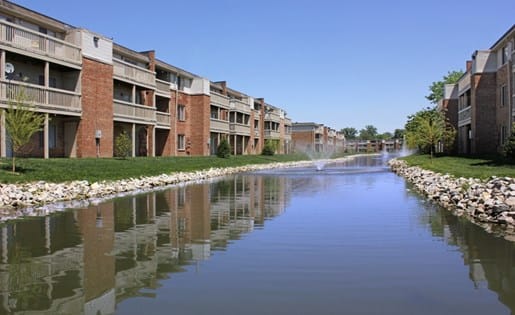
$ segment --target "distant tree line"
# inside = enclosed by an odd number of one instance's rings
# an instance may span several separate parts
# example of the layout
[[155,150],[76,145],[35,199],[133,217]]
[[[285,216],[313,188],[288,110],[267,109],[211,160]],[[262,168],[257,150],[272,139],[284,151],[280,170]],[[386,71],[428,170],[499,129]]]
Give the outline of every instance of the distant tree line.
[[402,139],[404,135],[404,129],[395,129],[393,133],[389,132],[379,133],[378,132],[376,127],[372,125],[366,125],[364,128],[358,131],[355,127],[350,127],[342,128],[340,131],[345,137],[348,140],[385,140],[398,139]]

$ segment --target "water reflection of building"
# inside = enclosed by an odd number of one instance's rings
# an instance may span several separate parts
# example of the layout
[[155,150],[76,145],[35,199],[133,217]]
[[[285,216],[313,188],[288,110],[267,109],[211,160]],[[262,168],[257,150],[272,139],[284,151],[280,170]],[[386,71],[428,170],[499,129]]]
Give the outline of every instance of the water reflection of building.
[[444,210],[434,210],[430,215],[424,215],[425,219],[423,223],[429,226],[433,235],[444,239],[447,243],[458,247],[463,254],[464,263],[469,266],[469,276],[475,287],[486,287],[497,294],[499,301],[505,305],[515,314],[515,243],[508,241],[504,239],[485,232],[482,228],[469,222],[462,218],[459,218]]
[[10,223],[0,228],[0,313],[24,313],[34,311],[51,313],[94,314],[114,313],[116,304],[126,299],[150,293],[141,293],[142,288],[153,289],[159,287],[160,280],[169,278],[172,273],[185,271],[185,266],[209,258],[213,250],[221,248],[257,227],[262,227],[267,219],[282,214],[289,199],[289,180],[278,177],[236,176],[210,184],[189,185],[149,194],[120,198],[84,209],[76,209],[50,217],[43,217]]

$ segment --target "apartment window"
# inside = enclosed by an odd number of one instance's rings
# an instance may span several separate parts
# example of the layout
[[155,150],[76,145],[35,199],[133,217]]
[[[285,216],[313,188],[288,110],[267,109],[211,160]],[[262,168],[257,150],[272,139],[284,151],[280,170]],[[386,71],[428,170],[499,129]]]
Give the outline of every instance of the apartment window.
[[504,46],[502,49],[501,56],[501,64],[505,64],[507,62],[508,58],[508,52],[509,54],[508,46]]
[[178,136],[177,134],[177,149],[180,150],[185,150],[185,136],[183,134],[179,134]]
[[219,119],[218,111],[218,107],[214,106],[211,106],[211,112],[210,117],[213,119]]
[[185,110],[185,106],[183,105],[178,105],[177,110],[177,117],[179,121],[185,121],[186,119]]
[[500,106],[503,107],[507,105],[508,101],[508,95],[506,87],[506,85],[502,85],[500,89]]

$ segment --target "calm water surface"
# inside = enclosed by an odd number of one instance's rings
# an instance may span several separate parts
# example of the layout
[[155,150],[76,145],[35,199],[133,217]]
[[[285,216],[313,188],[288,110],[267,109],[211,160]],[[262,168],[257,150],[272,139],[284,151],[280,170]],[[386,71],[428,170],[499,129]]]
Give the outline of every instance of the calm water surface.
[[0,314],[344,314],[515,314],[515,244],[485,233],[479,228],[423,201],[401,178],[388,171],[381,157],[366,157],[354,162],[328,166],[320,173],[311,168],[296,168],[239,175],[208,183],[183,186],[152,193],[116,199],[84,209],[72,209],[60,214],[17,221],[0,226]]

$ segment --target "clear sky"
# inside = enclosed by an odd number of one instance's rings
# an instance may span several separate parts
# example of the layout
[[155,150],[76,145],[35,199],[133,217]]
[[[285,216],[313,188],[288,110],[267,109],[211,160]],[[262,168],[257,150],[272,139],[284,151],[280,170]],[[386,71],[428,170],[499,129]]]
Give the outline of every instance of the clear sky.
[[380,133],[403,127],[408,115],[430,105],[425,96],[431,83],[439,80],[450,70],[464,70],[466,61],[476,49],[489,49],[515,22],[515,0],[408,0],[311,0],[143,0],[139,1],[97,0],[80,1],[66,0],[12,0],[16,3],[74,26],[85,28],[112,38],[117,43],[136,51],[155,50],[157,58],[171,64],[213,81],[227,81],[229,87],[254,97],[264,97],[266,102],[284,109],[294,122],[314,121],[338,129],[350,126],[360,130],[366,125],[375,125]]

